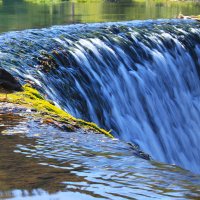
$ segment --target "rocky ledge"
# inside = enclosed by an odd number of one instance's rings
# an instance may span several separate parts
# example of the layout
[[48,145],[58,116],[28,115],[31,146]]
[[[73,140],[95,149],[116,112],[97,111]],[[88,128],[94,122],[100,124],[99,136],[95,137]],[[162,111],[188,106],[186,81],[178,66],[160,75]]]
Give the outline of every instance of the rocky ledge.
[[[81,119],[78,119],[54,105],[54,103],[45,99],[35,88],[28,84],[22,86],[18,83],[16,79],[12,78],[6,71],[0,70],[0,120],[2,115],[3,116],[9,115],[14,116],[19,116],[23,118],[27,123],[31,120],[42,125],[53,126],[67,132],[77,132],[75,131],[91,133],[103,134],[113,139],[113,136],[107,131],[98,127],[95,123],[87,122]],[[128,143],[132,150],[134,155],[149,160],[150,156],[141,151],[138,146],[134,145],[135,144]]]
[[47,124],[51,124],[67,131],[77,131],[80,129],[83,131],[91,131],[97,133],[101,133],[106,135],[112,138],[113,136],[107,131],[98,127],[96,124],[79,119],[77,119],[61,109],[57,107],[51,102],[47,100],[35,89],[27,84],[22,87],[23,91],[17,92],[11,92],[4,89],[0,91],[0,113],[19,113],[22,115],[30,115],[36,118],[40,118],[42,122]]

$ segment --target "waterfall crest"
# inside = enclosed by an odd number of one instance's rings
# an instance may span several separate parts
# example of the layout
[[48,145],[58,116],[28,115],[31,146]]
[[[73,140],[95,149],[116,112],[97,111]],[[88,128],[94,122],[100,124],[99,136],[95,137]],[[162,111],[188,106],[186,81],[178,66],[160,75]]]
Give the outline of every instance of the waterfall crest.
[[81,25],[54,27],[47,29],[12,32],[0,36],[0,66],[19,78],[23,84],[26,80],[32,81],[39,89],[58,105],[76,117],[95,122],[102,127],[112,131],[113,135],[125,141],[137,144],[142,150],[151,155],[153,159],[160,161],[178,165],[195,172],[200,173],[200,97],[200,85],[199,81],[200,69],[200,25],[196,23],[183,23],[179,21],[172,22],[167,21],[147,22],[143,25],[132,22],[113,24],[113,23],[90,25]]

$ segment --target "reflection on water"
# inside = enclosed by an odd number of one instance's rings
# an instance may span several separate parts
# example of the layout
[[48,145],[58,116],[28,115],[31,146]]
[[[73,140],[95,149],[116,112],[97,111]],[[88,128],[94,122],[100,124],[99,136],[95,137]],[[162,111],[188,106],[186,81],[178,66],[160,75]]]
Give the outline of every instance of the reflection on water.
[[81,23],[96,22],[120,21],[135,20],[151,19],[164,18],[174,18],[181,12],[186,15],[198,15],[200,8],[200,2],[185,2],[157,1],[150,0],[142,1],[121,0],[117,1],[105,1],[101,0],[96,2],[79,2],[60,1],[60,3],[44,3],[44,1],[38,1],[41,3],[32,3],[31,1],[15,0],[5,0],[0,2],[0,32],[6,32],[6,31],[22,29],[44,27],[59,24]]
[[197,198],[200,194],[200,177],[175,166],[166,165],[141,159],[134,156],[131,149],[128,145],[117,140],[113,140],[101,135],[97,135],[90,133],[75,133],[61,132],[52,127],[39,124],[40,122],[27,121],[27,119],[23,119],[9,115],[1,115],[0,120],[1,128],[0,132],[5,134],[5,127],[8,135],[0,135],[0,198],[4,198],[45,199],[53,198],[58,199],[93,199],[97,198],[106,199],[149,199],[153,198],[162,199],[187,199],[192,199]]

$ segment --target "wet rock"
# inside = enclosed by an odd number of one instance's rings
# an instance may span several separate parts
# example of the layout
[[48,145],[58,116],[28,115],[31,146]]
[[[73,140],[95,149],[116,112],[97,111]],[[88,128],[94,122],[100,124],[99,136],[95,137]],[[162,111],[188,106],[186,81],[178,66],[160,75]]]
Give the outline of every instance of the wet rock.
[[63,124],[62,126],[61,124],[61,129],[68,132],[73,132],[77,130],[72,126]]
[[[38,64],[37,67],[37,69],[45,72],[50,72],[51,70],[55,70],[58,66],[58,65],[55,60],[51,55],[44,51],[42,51],[41,54],[41,56],[37,57],[36,60]],[[58,52],[56,52],[57,54],[55,55],[59,55]]]
[[130,145],[131,149],[133,150],[133,154],[138,157],[142,158],[146,160],[151,160],[151,156],[150,155],[146,153],[141,150],[140,150],[139,146],[130,142],[126,143],[129,145]]
[[33,108],[31,108],[32,113],[33,112],[37,112],[37,110]]
[[18,81],[9,73],[5,70],[0,68],[0,87],[7,90],[18,91],[22,91],[22,87]]

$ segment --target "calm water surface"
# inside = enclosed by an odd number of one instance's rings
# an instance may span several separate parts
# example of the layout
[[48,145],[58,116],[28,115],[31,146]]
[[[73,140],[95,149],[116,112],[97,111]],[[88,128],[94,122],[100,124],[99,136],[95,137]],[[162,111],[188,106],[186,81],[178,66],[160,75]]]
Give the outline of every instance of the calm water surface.
[[200,11],[200,2],[181,2],[159,1],[148,0],[146,1],[131,1],[127,0],[111,1],[101,1],[86,3],[88,2],[81,2],[79,3],[75,2],[63,1],[59,3],[33,3],[30,1],[14,0],[5,0],[0,2],[0,32],[4,32],[14,30],[33,28],[43,27],[47,27],[53,25],[63,24],[80,23],[101,22],[116,21],[139,20],[151,19],[166,18],[175,18],[180,12],[186,15],[198,15]]
[[175,166],[152,162],[135,157],[132,150],[129,145],[119,141],[110,139],[102,135],[97,135],[90,133],[74,133],[62,132],[50,126],[41,125],[39,122],[28,121],[24,118],[11,115],[0,115],[0,122],[0,199],[74,199],[122,199],[120,200],[130,199],[198,199],[200,192],[200,177]]

